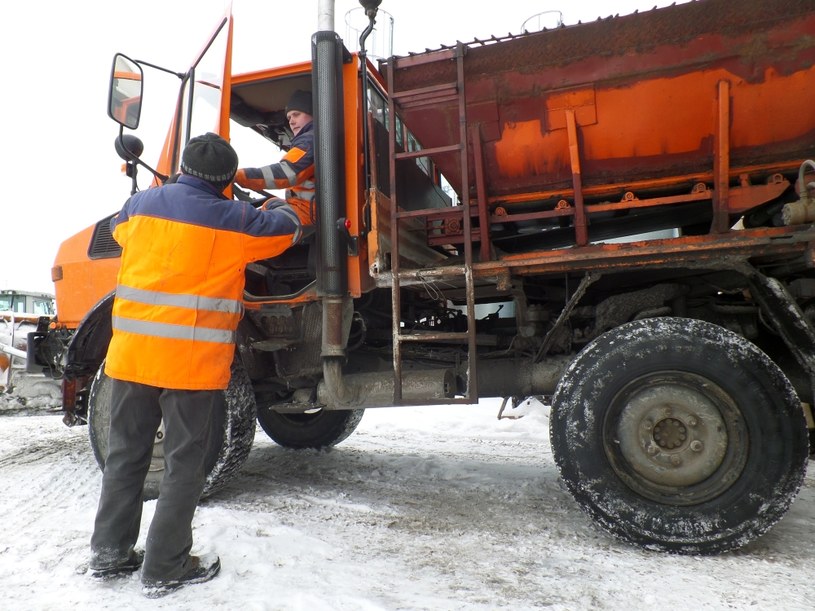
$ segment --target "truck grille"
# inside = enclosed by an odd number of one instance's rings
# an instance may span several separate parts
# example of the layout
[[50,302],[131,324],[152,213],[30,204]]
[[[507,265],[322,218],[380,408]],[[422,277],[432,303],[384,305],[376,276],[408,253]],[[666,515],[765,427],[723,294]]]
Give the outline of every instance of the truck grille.
[[101,220],[96,225],[90,243],[88,251],[88,255],[90,259],[110,258],[119,257],[122,251],[121,247],[115,240],[112,235],[110,227],[110,220],[115,213]]

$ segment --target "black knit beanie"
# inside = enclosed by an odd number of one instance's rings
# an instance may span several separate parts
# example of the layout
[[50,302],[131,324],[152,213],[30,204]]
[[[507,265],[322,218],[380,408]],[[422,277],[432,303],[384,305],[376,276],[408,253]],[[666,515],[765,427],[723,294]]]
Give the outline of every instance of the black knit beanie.
[[310,91],[300,90],[296,90],[291,96],[286,107],[286,113],[293,110],[297,110],[313,116],[312,103],[312,95]]
[[183,173],[200,178],[209,182],[221,190],[231,182],[238,168],[238,156],[232,146],[220,136],[211,132],[204,135],[190,139],[182,154],[181,169]]

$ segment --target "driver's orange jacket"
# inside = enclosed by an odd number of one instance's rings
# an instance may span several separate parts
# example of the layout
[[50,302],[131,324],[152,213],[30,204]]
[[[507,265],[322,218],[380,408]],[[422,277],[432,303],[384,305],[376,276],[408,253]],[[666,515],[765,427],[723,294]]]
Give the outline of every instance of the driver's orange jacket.
[[313,122],[306,125],[291,141],[291,147],[280,162],[258,168],[242,168],[238,170],[234,179],[239,185],[258,191],[266,189],[286,189],[285,198],[297,213],[303,225],[312,225],[316,220],[315,203],[315,163]]
[[182,174],[177,182],[137,193],[128,200],[122,210],[111,222],[114,237],[123,249],[112,315],[113,334],[106,358],[105,371],[112,378],[164,388],[194,390],[213,390],[227,388],[234,354],[235,334],[242,312],[245,265],[252,261],[278,255],[299,239],[301,224],[295,212],[285,204],[273,210],[261,211],[246,203],[228,200],[206,181]]

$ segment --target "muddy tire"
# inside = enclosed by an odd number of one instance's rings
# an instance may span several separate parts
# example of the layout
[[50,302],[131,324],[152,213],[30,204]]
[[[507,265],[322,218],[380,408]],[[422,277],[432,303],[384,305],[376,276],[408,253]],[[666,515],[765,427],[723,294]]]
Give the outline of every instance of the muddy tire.
[[[255,434],[256,403],[252,385],[242,365],[236,361],[233,365],[229,386],[224,392],[224,408],[219,415],[219,421],[214,423],[207,456],[207,477],[202,497],[212,494],[228,482],[240,469],[249,455]],[[89,392],[88,403],[88,419],[90,442],[98,465],[103,471],[107,454],[110,423],[111,380],[104,372],[104,362],[93,379]],[[156,436],[150,468],[145,482],[144,499],[151,500],[158,497],[159,487],[164,472],[163,423]]]
[[264,431],[274,441],[281,446],[294,449],[321,449],[333,446],[341,442],[354,432],[360,422],[365,410],[318,410],[312,413],[279,413],[268,407],[259,407],[258,412],[258,421]]
[[807,430],[801,404],[786,376],[768,357],[749,341],[714,324],[688,319],[664,318],[638,321],[613,329],[587,346],[566,369],[553,398],[550,434],[554,457],[565,485],[582,509],[601,527],[623,540],[645,548],[684,554],[711,554],[736,549],[764,533],[785,514],[803,482],[808,454]]

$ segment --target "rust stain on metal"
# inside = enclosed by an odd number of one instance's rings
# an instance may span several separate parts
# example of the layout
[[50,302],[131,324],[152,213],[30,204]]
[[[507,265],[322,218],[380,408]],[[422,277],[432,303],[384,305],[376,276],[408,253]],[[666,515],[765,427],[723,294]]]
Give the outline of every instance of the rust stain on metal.
[[[536,33],[473,41],[466,46],[465,69],[468,130],[477,125],[483,137],[483,170],[488,200],[502,199],[505,205],[513,196],[545,191],[566,193],[572,186],[573,176],[567,129],[567,113],[574,113],[578,135],[582,187],[586,196],[602,185],[655,181],[681,175],[710,174],[716,154],[718,82],[730,82],[729,163],[736,176],[747,167],[761,166],[766,175],[779,171],[779,164],[792,164],[815,155],[815,114],[811,109],[811,95],[815,74],[815,6],[812,0],[699,0],[687,4]],[[392,70],[396,92],[441,87],[457,82],[453,48],[444,48],[384,62],[384,70]],[[429,106],[402,108],[405,120],[426,148],[456,140],[459,128],[457,104],[452,99]],[[461,169],[456,155],[439,155],[433,159],[452,184],[461,184]],[[771,119],[755,122],[756,113]]]

